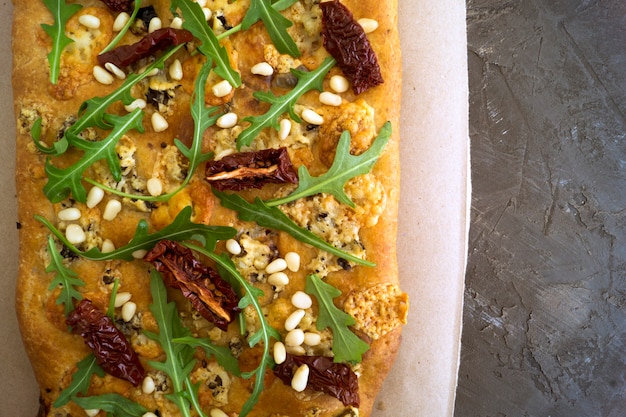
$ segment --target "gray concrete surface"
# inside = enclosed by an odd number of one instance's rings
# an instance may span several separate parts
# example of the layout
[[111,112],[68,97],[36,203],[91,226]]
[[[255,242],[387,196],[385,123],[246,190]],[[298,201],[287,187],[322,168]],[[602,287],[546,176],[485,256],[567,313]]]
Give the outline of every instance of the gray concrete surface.
[[527,417],[626,416],[626,29],[626,0],[526,0],[520,1],[468,0],[468,48],[470,83],[470,110],[473,186],[469,261],[466,282],[461,362],[455,417]]

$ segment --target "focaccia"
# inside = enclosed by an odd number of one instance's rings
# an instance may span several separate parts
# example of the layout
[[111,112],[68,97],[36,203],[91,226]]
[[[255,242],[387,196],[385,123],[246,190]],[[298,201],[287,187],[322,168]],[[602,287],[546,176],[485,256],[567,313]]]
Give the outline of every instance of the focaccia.
[[409,299],[399,286],[396,258],[397,209],[399,196],[399,118],[401,68],[397,23],[397,0],[102,0],[13,0],[13,83],[17,129],[17,168],[20,250],[16,308],[23,340],[40,388],[40,416],[77,416],[368,416],[397,352]]

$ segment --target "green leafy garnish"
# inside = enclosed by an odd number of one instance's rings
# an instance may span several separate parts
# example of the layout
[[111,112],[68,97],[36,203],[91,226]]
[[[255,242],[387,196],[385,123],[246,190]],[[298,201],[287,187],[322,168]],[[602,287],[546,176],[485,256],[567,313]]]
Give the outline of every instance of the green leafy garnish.
[[65,27],[69,19],[83,7],[79,4],[68,4],[63,0],[42,0],[44,4],[53,15],[54,21],[53,25],[44,24],[40,24],[44,31],[49,35],[52,40],[52,49],[48,56],[48,60],[50,67],[50,81],[53,85],[57,83],[60,70],[60,66],[61,54],[66,46],[74,41],[65,35]]
[[31,128],[31,136],[37,149],[42,153],[48,155],[58,155],[63,154],[67,149],[69,143],[65,140],[59,141],[55,141],[51,147],[48,147],[41,143],[41,132],[42,118],[40,117],[36,119]]
[[149,361],[149,365],[156,369],[166,373],[171,379],[173,387],[173,393],[165,396],[177,405],[183,416],[191,417],[191,405],[193,404],[199,415],[204,416],[199,404],[197,387],[192,384],[189,376],[195,365],[194,348],[189,345],[173,342],[173,339],[191,337],[191,331],[183,326],[179,316],[174,302],[167,302],[167,296],[166,289],[161,276],[156,270],[152,270],[150,277],[150,287],[153,301],[150,306],[150,310],[154,316],[159,328],[159,334],[144,331],[147,337],[158,342],[165,353],[167,359],[163,362]]
[[226,271],[238,286],[244,289],[243,294],[238,306],[242,310],[248,306],[252,306],[259,319],[260,327],[253,335],[249,337],[249,347],[256,346],[259,342],[263,342],[263,352],[260,363],[256,369],[242,374],[242,377],[248,379],[254,376],[255,378],[254,387],[251,395],[246,402],[239,413],[239,417],[243,417],[247,415],[258,401],[258,397],[263,389],[263,383],[266,369],[272,367],[274,362],[270,354],[270,339],[280,340],[280,335],[277,330],[270,326],[266,319],[259,301],[259,298],[263,296],[263,291],[253,285],[241,276],[231,259],[226,255],[218,255],[194,244],[185,243],[185,246],[213,260],[221,267],[221,271]]
[[199,347],[203,349],[207,357],[214,356],[216,359],[219,365],[232,374],[236,376],[241,376],[241,371],[239,367],[238,361],[232,354],[231,350],[227,347],[214,345],[211,340],[207,338],[197,338],[189,336],[185,337],[180,337],[173,340],[174,343],[180,343],[188,345],[195,348]]
[[178,8],[181,11],[183,19],[183,28],[189,30],[200,42],[198,49],[204,55],[212,59],[216,66],[214,72],[235,87],[241,86],[241,78],[238,72],[233,69],[230,63],[227,51],[219,42],[216,36],[208,24],[200,5],[190,0],[171,0],[171,12],[176,13]]
[[273,43],[279,52],[283,54],[288,54],[294,57],[299,57],[301,54],[296,44],[287,31],[287,28],[293,25],[291,21],[285,17],[274,8],[273,8],[270,0],[251,0],[250,6],[241,24],[243,30],[247,30],[255,23],[260,20],[263,22]]
[[96,359],[93,353],[90,353],[77,364],[77,369],[72,376],[72,381],[69,386],[64,389],[56,400],[53,405],[56,409],[66,404],[79,393],[86,394],[89,387],[91,379],[94,374],[104,378],[104,370],[97,364]]
[[48,238],[48,251],[50,255],[51,262],[46,268],[47,273],[55,272],[56,274],[49,286],[48,290],[51,291],[57,288],[62,289],[56,301],[56,305],[63,303],[66,317],[74,308],[73,300],[81,300],[83,297],[75,287],[84,286],[85,284],[77,275],[74,271],[66,267],[63,263],[63,258],[56,248],[54,240],[51,235]]
[[138,195],[125,193],[97,182],[88,178],[84,179],[90,183],[99,187],[108,192],[122,197],[146,201],[166,201],[185,187],[186,187],[199,165],[212,158],[213,152],[205,153],[202,152],[203,133],[211,126],[212,126],[221,115],[216,113],[220,108],[216,106],[207,108],[204,104],[205,92],[204,86],[212,65],[210,58],[202,67],[196,80],[194,91],[192,95],[191,112],[194,123],[194,128],[193,139],[190,147],[185,146],[180,140],[176,139],[173,141],[179,150],[189,161],[186,177],[180,185],[174,190],[168,193],[157,196]]
[[134,0],[134,8],[132,12],[128,21],[116,36],[100,53],[101,55],[113,49],[125,35],[126,33],[134,23],[137,14],[140,8],[141,4],[141,0]]
[[381,129],[378,135],[368,150],[361,155],[355,156],[350,154],[350,135],[348,131],[343,132],[338,143],[334,160],[332,165],[328,171],[319,177],[312,177],[305,166],[301,165],[298,172],[299,181],[298,188],[284,198],[266,201],[267,206],[275,206],[293,201],[297,199],[320,193],[332,194],[338,201],[351,207],[356,206],[344,191],[345,183],[352,178],[369,172],[380,156],[391,135],[391,123],[387,121]]
[[107,393],[101,395],[85,397],[73,397],[72,400],[78,405],[85,410],[94,409],[99,409],[118,417],[140,417],[149,411],[140,404],[136,403],[121,395],[116,393]]
[[[277,11],[282,11],[290,7],[295,3],[300,0],[279,0],[272,3],[271,7]],[[229,36],[242,30],[242,25],[241,23],[216,36],[219,40],[223,39]]]
[[93,248],[88,251],[82,251],[68,241],[66,237],[50,222],[41,216],[35,215],[36,219],[44,224],[60,240],[73,252],[89,260],[107,260],[118,259],[130,261],[134,259],[133,253],[142,250],[149,250],[158,242],[163,239],[178,241],[193,239],[200,240],[210,250],[214,250],[217,240],[226,240],[234,236],[237,231],[233,228],[222,226],[209,226],[191,222],[192,207],[186,205],[172,223],[157,232],[149,233],[147,222],[142,219],[138,224],[134,236],[128,244],[113,251],[104,253],[97,248]]
[[264,128],[269,127],[279,130],[279,117],[287,111],[291,118],[297,122],[301,122],[300,117],[294,112],[294,106],[299,98],[307,92],[313,89],[322,90],[324,77],[336,62],[332,57],[327,57],[318,68],[310,72],[306,72],[294,69],[290,71],[298,78],[298,82],[294,88],[288,93],[279,97],[275,96],[271,91],[266,92],[258,91],[253,94],[254,97],[261,101],[272,104],[270,108],[264,115],[246,117],[242,120],[252,123],[237,136],[237,150],[244,146],[249,146],[252,142]]
[[80,202],[86,202],[87,192],[82,182],[84,172],[97,161],[104,159],[108,162],[111,173],[118,182],[121,178],[121,169],[115,147],[123,135],[132,129],[143,132],[143,127],[142,123],[143,113],[141,109],[135,109],[134,111],[124,116],[105,114],[103,120],[113,125],[113,129],[105,139],[95,142],[85,140],[77,137],[71,140],[73,146],[85,152],[83,157],[77,162],[67,168],[60,168],[53,166],[49,158],[46,162],[45,169],[48,179],[43,191],[47,198],[53,203],[57,203],[68,197],[70,191],[74,199]]
[[249,203],[239,195],[235,194],[227,194],[214,189],[213,192],[221,201],[222,206],[237,211],[239,219],[246,221],[252,221],[261,226],[286,232],[296,239],[349,261],[366,266],[375,266],[375,263],[359,258],[349,253],[343,251],[326,242],[308,230],[297,225],[286,215],[279,209],[275,207],[270,207],[258,197],[254,200],[254,203]]
[[333,343],[332,348],[334,355],[334,362],[346,362],[357,363],[362,361],[362,354],[369,350],[369,345],[353,333],[348,326],[355,325],[355,319],[351,316],[335,306],[332,299],[341,295],[341,291],[329,284],[323,281],[316,275],[308,275],[306,283],[305,290],[307,293],[315,296],[318,302],[319,308],[319,313],[316,326],[320,331],[330,327],[333,334]]

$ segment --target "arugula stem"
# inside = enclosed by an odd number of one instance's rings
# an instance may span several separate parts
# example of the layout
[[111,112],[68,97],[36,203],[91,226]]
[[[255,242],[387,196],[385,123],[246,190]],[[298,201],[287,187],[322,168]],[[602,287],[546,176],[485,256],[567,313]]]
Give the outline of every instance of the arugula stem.
[[137,14],[141,5],[141,0],[135,0],[134,5],[134,9],[128,21],[122,29],[116,36],[100,53],[100,55],[107,52],[111,50],[116,46],[126,33],[133,24]]

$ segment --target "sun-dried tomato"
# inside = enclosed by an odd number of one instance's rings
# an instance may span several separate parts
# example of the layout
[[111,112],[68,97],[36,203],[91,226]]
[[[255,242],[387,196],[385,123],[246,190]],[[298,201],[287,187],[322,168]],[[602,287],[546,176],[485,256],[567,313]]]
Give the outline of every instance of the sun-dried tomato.
[[132,347],[122,332],[115,327],[113,320],[94,306],[90,300],[84,298],[67,317],[66,324],[72,327],[72,332],[82,336],[86,344],[93,352],[99,365],[108,373],[116,377],[124,379],[137,386],[143,382],[145,371]]
[[293,167],[287,151],[285,147],[276,149],[269,149],[253,152],[245,152],[228,155],[217,161],[209,161],[206,166],[206,180],[219,191],[230,190],[237,191],[250,188],[259,188],[268,183],[298,183],[297,174]]
[[131,45],[123,45],[98,56],[98,63],[103,66],[107,63],[111,63],[115,65],[119,68],[123,68],[153,54],[158,51],[166,49],[171,46],[175,46],[184,43],[189,42],[193,40],[193,35],[188,31],[184,29],[162,28],[155,31],[147,35],[139,41]]
[[239,299],[230,284],[221,278],[217,272],[194,258],[191,250],[174,241],[162,240],[156,244],[152,250],[145,255],[144,260],[151,262],[162,275],[165,283],[169,287],[179,289],[192,305],[204,318],[213,323],[222,330],[227,330],[228,324],[232,322],[240,310],[238,307]]
[[359,94],[368,89],[384,82],[376,56],[362,27],[354,19],[350,10],[338,1],[337,0],[320,3],[322,12],[322,31],[324,48],[336,59],[337,64],[344,74],[352,82],[354,93]]
[[346,406],[353,406],[358,408],[360,403],[359,393],[358,378],[348,365],[341,363],[335,363],[331,357],[317,356],[303,356],[287,354],[285,361],[274,368],[274,374],[289,386],[295,372],[301,365],[306,364],[309,368],[309,375],[307,387],[317,391],[321,391],[338,399]]
[[133,10],[133,6],[134,2],[133,0],[100,0],[111,10],[117,12],[129,12]]

